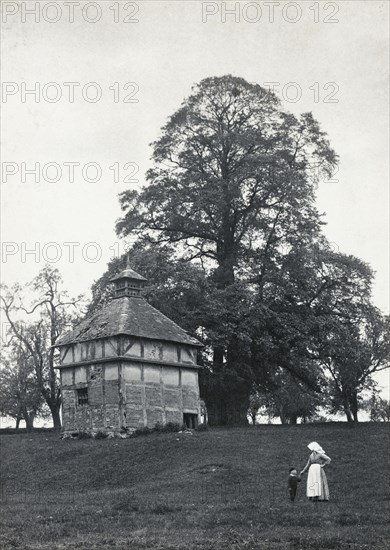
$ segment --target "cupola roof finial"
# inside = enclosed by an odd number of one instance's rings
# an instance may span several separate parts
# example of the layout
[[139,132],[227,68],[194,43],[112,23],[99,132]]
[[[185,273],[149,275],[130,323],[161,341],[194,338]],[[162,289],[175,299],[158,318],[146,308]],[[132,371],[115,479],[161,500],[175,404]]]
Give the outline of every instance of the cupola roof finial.
[[115,284],[115,293],[114,297],[119,298],[125,296],[140,296],[140,292],[142,288],[147,281],[148,280],[131,269],[130,264],[130,259],[129,254],[127,254],[126,261],[126,268],[117,275],[110,280]]

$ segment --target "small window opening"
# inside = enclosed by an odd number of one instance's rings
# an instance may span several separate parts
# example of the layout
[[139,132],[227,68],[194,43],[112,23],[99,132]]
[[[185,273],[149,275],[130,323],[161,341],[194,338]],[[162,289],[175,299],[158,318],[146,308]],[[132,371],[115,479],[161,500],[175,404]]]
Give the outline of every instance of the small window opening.
[[102,370],[100,366],[91,366],[90,371],[90,380],[93,381],[97,381],[101,379],[102,374]]
[[183,422],[187,428],[192,429],[196,429],[198,425],[198,415],[196,414],[188,413],[184,413],[183,416]]
[[84,405],[88,405],[88,388],[81,388],[76,390],[77,394],[78,405],[82,406]]

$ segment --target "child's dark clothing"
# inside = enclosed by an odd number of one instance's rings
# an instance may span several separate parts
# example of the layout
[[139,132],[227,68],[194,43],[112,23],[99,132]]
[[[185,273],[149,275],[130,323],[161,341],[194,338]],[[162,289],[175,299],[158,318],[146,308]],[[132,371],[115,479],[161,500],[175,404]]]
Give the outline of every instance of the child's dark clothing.
[[298,483],[299,481],[300,483],[301,479],[299,476],[290,474],[288,480],[288,489],[291,502],[292,501],[294,501],[296,496]]

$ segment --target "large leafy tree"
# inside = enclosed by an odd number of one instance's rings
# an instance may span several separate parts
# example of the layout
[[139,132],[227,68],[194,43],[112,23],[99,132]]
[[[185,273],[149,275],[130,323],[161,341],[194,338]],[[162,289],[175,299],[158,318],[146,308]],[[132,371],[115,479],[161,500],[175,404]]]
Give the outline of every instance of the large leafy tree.
[[309,419],[314,417],[318,411],[319,406],[323,403],[323,395],[312,390],[295,377],[279,368],[273,374],[272,379],[265,385],[256,387],[251,397],[253,409],[265,408],[269,417],[279,417],[282,424],[296,424],[299,418],[305,422]]
[[337,159],[325,135],[310,113],[297,117],[283,111],[277,97],[258,86],[232,76],[207,78],[194,88],[193,93],[171,117],[163,130],[162,137],[153,144],[154,165],[147,174],[148,185],[139,192],[130,189],[121,195],[121,205],[125,215],[117,224],[117,232],[123,236],[136,233],[141,241],[156,244],[167,243],[175,245],[176,254],[188,260],[199,260],[211,275],[216,289],[210,299],[217,297],[224,306],[224,312],[239,312],[232,319],[240,320],[235,329],[213,340],[213,362],[209,372],[207,404],[218,412],[216,422],[227,422],[226,411],[234,408],[245,423],[250,390],[253,380],[248,357],[248,343],[240,330],[242,319],[239,306],[241,289],[237,286],[251,261],[263,278],[277,251],[303,241],[308,242],[319,235],[320,221],[314,205],[315,174],[332,172]]
[[373,273],[370,267],[364,262],[356,257],[331,250],[322,243],[320,247],[315,246],[312,250],[286,256],[282,272],[284,281],[280,286],[285,299],[281,300],[279,295],[273,287],[276,299],[271,309],[277,308],[279,315],[271,322],[273,332],[279,327],[277,321],[283,319],[280,331],[285,334],[282,347],[280,338],[276,346],[279,351],[288,349],[286,356],[295,360],[293,350],[298,351],[298,357],[311,358],[313,363],[320,366],[329,379],[331,400],[330,408],[332,412],[343,410],[349,421],[357,420],[359,404],[359,393],[371,383],[371,377],[373,373],[389,367],[389,335],[388,320],[371,303],[371,292]]
[[355,311],[348,320],[339,320],[335,324],[332,331],[329,331],[324,343],[321,364],[330,377],[330,385],[332,392],[331,409],[335,412],[343,410],[349,422],[358,422],[359,399],[361,392],[370,385],[374,373],[390,367],[390,327],[389,318],[382,315],[378,309],[369,304],[361,313],[361,318],[357,321]]
[[283,111],[275,95],[240,78],[228,76],[220,78],[209,78],[202,81],[182,106],[168,121],[159,140],[155,142],[153,154],[154,166],[147,174],[148,185],[140,192],[130,190],[121,194],[121,204],[125,214],[116,227],[121,236],[134,232],[151,242],[182,243],[188,258],[211,259],[218,269],[217,279],[221,287],[234,282],[236,268],[244,252],[255,244],[259,246],[276,226],[282,225],[285,229],[295,222],[295,229],[301,228],[311,220],[314,225],[318,221],[314,207],[313,166],[329,174],[336,163],[336,157],[318,124],[308,112],[298,118]]
[[390,400],[381,397],[377,388],[373,388],[370,398],[363,402],[363,407],[370,415],[370,420],[374,422],[390,422]]
[[356,420],[359,406],[359,394],[371,384],[371,374],[389,366],[388,322],[371,303],[371,288],[373,273],[369,266],[355,257],[346,255],[332,249],[323,238],[305,247],[292,246],[288,252],[280,254],[276,249],[266,270],[252,277],[258,292],[252,307],[252,340],[251,351],[252,371],[255,382],[263,388],[269,385],[268,396],[277,397],[278,389],[271,388],[275,374],[282,366],[286,379],[291,378],[296,384],[303,384],[311,391],[324,395],[332,412],[343,410],[350,421]]

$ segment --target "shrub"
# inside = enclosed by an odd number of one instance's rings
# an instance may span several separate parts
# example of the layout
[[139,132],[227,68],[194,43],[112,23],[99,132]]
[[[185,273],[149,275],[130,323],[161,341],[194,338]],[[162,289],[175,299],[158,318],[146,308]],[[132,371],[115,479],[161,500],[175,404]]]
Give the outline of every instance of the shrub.
[[178,432],[182,429],[182,425],[176,422],[169,422],[165,425],[164,429],[165,427],[164,431],[169,432]]
[[182,430],[183,426],[180,424],[176,422],[168,422],[167,424],[163,424],[159,422],[155,424],[155,428],[151,431],[155,431],[159,433],[163,433],[178,432]]
[[168,422],[167,424],[163,424],[159,422],[157,422],[154,428],[142,427],[137,429],[133,432],[132,436],[148,435],[152,433],[166,433],[179,432],[186,427],[178,423],[172,422]]
[[161,432],[165,431],[165,428],[163,424],[159,422],[157,422],[154,427],[154,428],[151,429],[152,431]]

